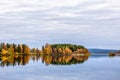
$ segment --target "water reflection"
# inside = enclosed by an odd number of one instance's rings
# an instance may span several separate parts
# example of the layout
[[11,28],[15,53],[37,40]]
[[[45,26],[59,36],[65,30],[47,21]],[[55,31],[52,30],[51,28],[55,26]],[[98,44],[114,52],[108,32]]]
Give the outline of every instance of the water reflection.
[[29,62],[30,58],[30,56],[28,55],[13,55],[11,56],[1,56],[0,59],[0,65],[1,67],[8,66],[12,66],[21,65],[25,65]]
[[55,65],[68,65],[75,64],[82,63],[89,58],[86,56],[79,56],[65,55],[54,56],[50,55],[42,55],[41,58],[43,63],[46,63],[46,65],[52,64]]
[[24,65],[28,64],[30,60],[34,61],[38,61],[41,60],[43,64],[44,63],[47,65],[51,65],[49,64],[54,65],[68,65],[82,63],[88,59],[88,56],[84,56],[72,55],[13,55],[11,56],[1,56],[0,59],[0,65],[1,67],[10,66]]

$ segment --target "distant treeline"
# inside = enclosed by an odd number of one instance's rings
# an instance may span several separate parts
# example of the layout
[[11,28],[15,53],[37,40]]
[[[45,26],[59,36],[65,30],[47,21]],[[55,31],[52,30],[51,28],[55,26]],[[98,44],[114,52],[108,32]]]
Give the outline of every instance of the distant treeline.
[[89,55],[90,54],[88,50],[88,49],[83,46],[79,45],[65,44],[47,44],[49,43],[45,44],[45,46],[42,46],[42,50],[38,49],[39,48],[34,48],[30,49],[29,46],[28,46],[24,44],[19,44],[17,45],[13,43],[14,44],[10,44],[6,43],[8,44],[2,43],[0,45],[0,54],[4,55],[9,54],[7,55],[14,54],[85,54]]
[[104,49],[89,49],[90,53],[107,53],[112,52],[116,52],[117,50]]

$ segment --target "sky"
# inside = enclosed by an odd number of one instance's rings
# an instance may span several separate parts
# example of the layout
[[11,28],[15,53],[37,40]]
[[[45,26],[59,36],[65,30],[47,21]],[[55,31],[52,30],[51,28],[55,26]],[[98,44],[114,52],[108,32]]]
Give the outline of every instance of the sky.
[[39,48],[46,43],[54,44],[57,43],[68,43],[82,45],[88,48],[110,49],[120,49],[120,20],[120,0],[0,0],[0,42],[17,43],[23,43],[27,44],[31,47],[37,47]]

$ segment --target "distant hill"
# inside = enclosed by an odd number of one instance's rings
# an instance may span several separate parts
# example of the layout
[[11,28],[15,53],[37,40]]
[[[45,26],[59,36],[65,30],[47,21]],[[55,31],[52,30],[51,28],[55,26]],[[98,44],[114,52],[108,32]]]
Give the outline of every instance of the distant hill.
[[115,52],[119,50],[106,49],[89,49],[89,52],[92,53],[104,53]]

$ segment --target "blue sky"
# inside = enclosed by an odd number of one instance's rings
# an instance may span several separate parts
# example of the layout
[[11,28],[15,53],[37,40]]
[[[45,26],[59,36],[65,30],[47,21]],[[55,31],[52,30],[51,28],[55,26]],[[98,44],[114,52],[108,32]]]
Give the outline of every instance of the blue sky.
[[120,4],[119,6],[120,1],[118,0],[1,0],[0,3],[0,42],[19,43],[24,43],[29,45],[32,47],[42,47],[40,46],[46,43],[66,43],[79,44],[83,45],[88,48],[92,48],[111,49],[120,49],[120,35],[119,37],[120,31]]

